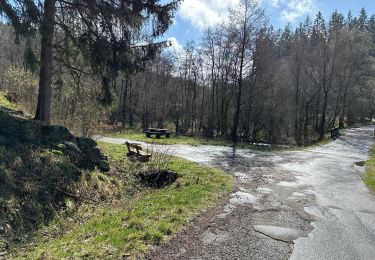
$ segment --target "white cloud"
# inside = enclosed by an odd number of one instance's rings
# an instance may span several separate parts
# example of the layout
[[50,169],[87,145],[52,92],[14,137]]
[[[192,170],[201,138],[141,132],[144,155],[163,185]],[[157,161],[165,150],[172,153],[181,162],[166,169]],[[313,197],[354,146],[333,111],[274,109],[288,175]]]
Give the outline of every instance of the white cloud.
[[283,1],[281,0],[269,0],[272,6],[276,8],[280,6],[278,5]]
[[239,0],[186,0],[181,3],[180,10],[180,15],[183,19],[188,20],[197,28],[201,29],[207,26],[211,26],[215,25],[228,18],[228,8],[233,8],[241,1]]
[[171,37],[167,39],[171,44],[171,45],[167,50],[172,52],[173,53],[179,54],[183,52],[183,47],[178,41],[175,37]]
[[[287,3],[287,8],[280,13],[280,18],[283,20],[290,22],[295,22],[296,19],[305,15],[313,12],[316,11],[316,7],[314,1],[315,0],[290,0],[288,4]],[[278,3],[280,2],[279,0]]]

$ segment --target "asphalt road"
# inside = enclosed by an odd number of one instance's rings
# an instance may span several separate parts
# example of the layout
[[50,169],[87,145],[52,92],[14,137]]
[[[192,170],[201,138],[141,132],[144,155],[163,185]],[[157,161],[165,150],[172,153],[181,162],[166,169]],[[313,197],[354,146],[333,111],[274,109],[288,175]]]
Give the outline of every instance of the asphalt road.
[[[215,146],[188,146],[184,145],[151,147],[159,151],[173,154],[195,162],[221,168],[236,177],[237,190],[221,205],[196,218],[185,230],[166,243],[152,251],[146,258],[155,259],[331,259],[375,259],[375,197],[362,182],[360,175],[365,168],[354,164],[368,158],[373,139],[371,135],[373,127],[348,130],[346,134],[335,141],[325,145],[304,150],[272,153]],[[123,139],[101,138],[102,142],[123,143]]]

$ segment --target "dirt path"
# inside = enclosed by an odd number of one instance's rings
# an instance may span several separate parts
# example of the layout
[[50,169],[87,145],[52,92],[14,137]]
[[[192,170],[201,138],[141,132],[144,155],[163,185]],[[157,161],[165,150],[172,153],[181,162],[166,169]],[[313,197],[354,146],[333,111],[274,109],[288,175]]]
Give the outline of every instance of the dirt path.
[[[371,136],[372,128],[361,128],[348,131],[346,135],[327,145],[299,151],[274,153],[246,150],[234,150],[228,147],[208,146],[193,147],[182,145],[169,147],[168,152],[196,162],[220,168],[234,175],[237,182],[237,191],[229,196],[223,205],[195,219],[187,229],[151,253],[147,258],[154,259],[324,259],[375,259],[375,196],[370,193],[361,180],[358,173],[363,170],[355,162],[367,160],[373,140]],[[118,143],[125,140],[103,138],[102,141]]]

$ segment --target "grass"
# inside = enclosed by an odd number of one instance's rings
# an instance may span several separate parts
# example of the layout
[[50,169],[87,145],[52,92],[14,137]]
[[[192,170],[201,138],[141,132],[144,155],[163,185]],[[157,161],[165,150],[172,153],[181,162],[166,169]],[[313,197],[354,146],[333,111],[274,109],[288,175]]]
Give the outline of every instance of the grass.
[[365,183],[371,190],[375,192],[375,146],[372,148],[371,157],[366,163],[366,173],[364,177],[363,178]]
[[[169,138],[163,138],[159,139],[153,138],[147,138],[145,134],[141,132],[132,131],[122,132],[123,133],[115,132],[108,132],[103,135],[108,135],[115,138],[122,138],[142,142],[154,144],[173,145],[178,145],[176,144],[185,145],[190,145],[194,146],[203,145],[223,146],[230,147],[234,147],[234,143],[232,141],[222,138],[214,138],[212,139],[200,137],[195,136],[173,135]],[[249,149],[267,151],[280,151],[287,150],[295,148],[294,146],[277,146],[261,145],[245,143],[237,143],[235,148],[244,149]]]
[[[29,246],[24,252],[14,255],[14,259],[78,259],[82,258],[97,259],[119,259],[125,256],[133,259],[138,257],[152,246],[158,245],[167,239],[172,234],[178,231],[195,216],[216,203],[226,194],[232,190],[233,182],[231,177],[216,169],[204,167],[179,159],[173,159],[167,168],[178,173],[182,176],[173,185],[159,190],[147,189],[139,192],[134,195],[121,200],[113,205],[95,205],[83,207],[71,218],[67,220],[57,220],[44,228],[35,236],[33,246]],[[123,162],[123,155],[126,149],[124,146],[100,143],[100,146],[114,164]],[[57,233],[56,230],[65,230]]]
[[[122,138],[130,140],[154,144],[173,145],[179,144],[196,146],[201,145],[206,145],[221,146],[234,147],[234,143],[232,141],[222,138],[216,138],[210,139],[201,137],[193,136],[194,137],[179,135],[172,135],[171,138],[163,138],[159,139],[153,138],[147,138],[145,134],[141,132],[134,131],[118,132],[111,131],[103,133],[103,135],[107,135],[116,138]],[[248,149],[264,151],[272,151],[274,152],[281,151],[300,150],[313,147],[318,146],[324,145],[332,141],[332,140],[328,134],[324,139],[314,144],[305,146],[285,145],[267,145],[253,144],[240,142],[236,144],[236,148],[243,149]]]
[[170,145],[179,144],[194,145],[192,146],[203,145],[218,145],[229,146],[234,144],[227,140],[217,138],[211,139],[200,137],[194,137],[179,135],[173,135],[169,138],[164,137],[160,139],[152,138],[147,138],[144,132],[140,132],[132,131],[122,132],[122,133],[117,132],[113,132],[107,133],[111,136],[117,138],[122,138],[140,142],[151,143]]
[[21,108],[16,104],[10,102],[5,98],[4,93],[0,91],[0,106],[7,108],[7,109],[18,110]]

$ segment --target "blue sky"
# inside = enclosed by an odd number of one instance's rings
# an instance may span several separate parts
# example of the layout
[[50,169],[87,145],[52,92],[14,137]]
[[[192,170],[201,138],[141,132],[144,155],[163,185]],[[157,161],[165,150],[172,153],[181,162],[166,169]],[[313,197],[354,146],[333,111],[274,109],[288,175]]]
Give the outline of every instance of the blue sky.
[[[353,15],[357,15],[362,7],[365,7],[369,16],[375,14],[375,0],[259,0],[261,8],[263,8],[271,24],[276,28],[282,28],[289,23],[293,26],[295,26],[305,19],[307,15],[314,17],[317,11],[321,11],[325,17],[329,17],[331,13],[336,9],[346,15],[352,9]],[[240,0],[184,0],[181,5],[176,15],[174,24],[164,37],[171,39],[176,49],[180,48],[185,45],[187,41],[192,40],[199,41],[201,34],[203,28],[208,25],[214,25],[227,17],[228,6],[234,7]],[[162,2],[168,2],[168,0],[162,0]]]

